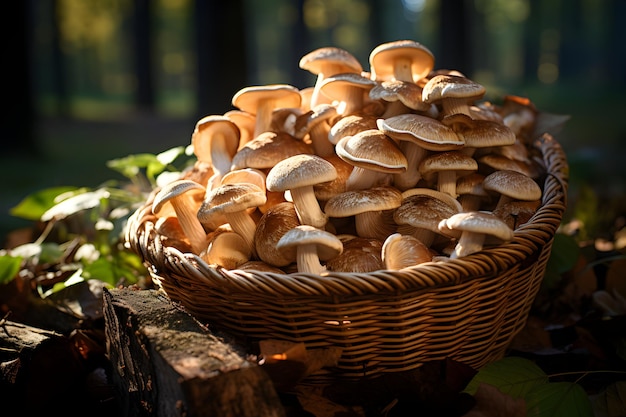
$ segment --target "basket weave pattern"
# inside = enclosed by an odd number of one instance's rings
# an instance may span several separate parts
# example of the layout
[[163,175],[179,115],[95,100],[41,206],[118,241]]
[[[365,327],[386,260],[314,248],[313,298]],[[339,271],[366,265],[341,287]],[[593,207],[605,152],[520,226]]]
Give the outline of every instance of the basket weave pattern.
[[320,377],[355,379],[414,369],[426,362],[449,357],[477,368],[502,357],[512,339],[523,327],[542,280],[551,250],[553,239],[565,211],[568,168],[564,153],[558,142],[546,134],[534,143],[545,167],[542,204],[530,221],[518,228],[512,241],[465,257],[442,262],[430,262],[398,271],[384,270],[367,273],[330,273],[323,277],[303,273],[281,274],[212,268],[199,257],[162,244],[154,228],[155,218],[151,211],[151,199],[130,217],[126,237],[132,249],[142,256],[154,280],[172,300],[180,303],[197,318],[249,340],[276,339],[305,343],[308,348],[340,347],[342,351],[338,366],[320,373]]

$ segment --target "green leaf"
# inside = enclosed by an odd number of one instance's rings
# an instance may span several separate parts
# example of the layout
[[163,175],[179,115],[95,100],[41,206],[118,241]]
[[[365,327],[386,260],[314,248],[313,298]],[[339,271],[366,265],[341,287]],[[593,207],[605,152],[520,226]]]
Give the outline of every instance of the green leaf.
[[165,165],[171,164],[181,155],[185,154],[185,147],[179,146],[180,147],[175,147],[160,153],[156,157],[158,161]]
[[24,259],[28,259],[32,262],[37,263],[54,264],[60,262],[63,255],[63,251],[59,245],[59,244],[52,242],[45,242],[40,244],[34,243],[29,243],[23,244],[11,249],[11,255],[20,257]]
[[60,195],[69,192],[77,190],[79,187],[64,186],[62,187],[57,187],[49,188],[30,194],[14,207],[10,209],[10,214],[14,216],[29,220],[37,221],[49,209],[58,203],[55,199]]
[[488,364],[481,368],[467,386],[464,391],[470,394],[474,395],[480,383],[485,383],[493,386],[497,388],[503,393],[515,398],[525,397],[528,392],[538,385],[544,384],[548,381],[548,377],[542,369],[537,366],[534,362],[523,358],[515,357],[506,357],[497,361]]
[[580,385],[569,382],[553,382],[536,386],[526,395],[527,416],[531,417],[593,417],[594,413],[588,395]]
[[562,233],[555,234],[550,256],[546,266],[545,276],[542,282],[542,289],[547,290],[554,288],[560,281],[564,273],[573,269],[581,255],[581,250],[577,241],[572,237]]
[[96,279],[109,284],[115,286],[119,280],[116,265],[110,260],[102,257],[84,267],[83,276],[89,279]]
[[20,256],[16,256],[4,255],[0,257],[0,284],[5,284],[13,280],[13,279],[17,274],[20,270],[23,258]]
[[69,197],[64,199],[60,202],[43,213],[41,217],[41,221],[49,221],[53,219],[60,220],[78,212],[96,207],[100,204],[102,199],[107,199],[109,196],[109,192],[103,188],[92,191],[87,191],[87,189],[83,189],[77,190],[78,193],[74,192]]

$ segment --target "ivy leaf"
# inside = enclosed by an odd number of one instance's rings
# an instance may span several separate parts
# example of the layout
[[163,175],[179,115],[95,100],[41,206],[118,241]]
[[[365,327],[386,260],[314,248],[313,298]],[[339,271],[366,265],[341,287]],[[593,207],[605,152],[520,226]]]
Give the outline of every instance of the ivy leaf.
[[56,199],[59,195],[77,190],[79,187],[66,186],[49,188],[30,194],[14,207],[10,209],[10,214],[16,217],[35,221],[40,220],[41,217],[45,212],[58,203]]
[[580,385],[569,382],[553,382],[536,386],[527,394],[526,398],[527,412],[527,416],[531,417],[593,417],[594,413],[588,395]]
[[14,277],[16,276],[20,269],[23,258],[20,256],[16,256],[4,255],[0,257],[0,284],[5,284],[13,280]]
[[527,359],[516,357],[506,357],[486,365],[480,369],[467,386],[464,391],[470,394],[474,395],[480,383],[484,383],[496,387],[503,393],[515,398],[524,398],[534,387],[544,384],[548,382],[548,377],[542,369],[538,367],[535,363]]

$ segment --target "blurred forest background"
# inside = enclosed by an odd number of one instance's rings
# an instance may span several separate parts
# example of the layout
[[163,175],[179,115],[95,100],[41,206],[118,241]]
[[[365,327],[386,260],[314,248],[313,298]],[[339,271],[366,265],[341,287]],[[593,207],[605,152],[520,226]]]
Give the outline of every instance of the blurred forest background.
[[571,168],[570,217],[580,210],[596,212],[599,218],[612,219],[626,213],[626,163],[626,103],[626,0],[253,0],[26,0],[5,3],[5,14],[14,24],[4,46],[11,62],[4,67],[14,96],[4,115],[3,143],[6,148],[0,155],[0,174],[4,180],[0,193],[0,234],[28,224],[9,215],[9,210],[30,192],[58,185],[95,186],[118,175],[106,167],[106,161],[133,153],[164,151],[172,147],[189,144],[195,122],[204,115],[221,114],[231,109],[231,97],[242,87],[280,82],[303,88],[314,84],[314,76],[298,67],[301,56],[321,46],[340,46],[355,55],[367,70],[369,52],[382,42],[410,38],[427,46],[436,56],[436,68],[456,69],[487,87],[486,99],[497,103],[505,93],[529,97],[542,112],[572,115],[558,138],[567,152]]

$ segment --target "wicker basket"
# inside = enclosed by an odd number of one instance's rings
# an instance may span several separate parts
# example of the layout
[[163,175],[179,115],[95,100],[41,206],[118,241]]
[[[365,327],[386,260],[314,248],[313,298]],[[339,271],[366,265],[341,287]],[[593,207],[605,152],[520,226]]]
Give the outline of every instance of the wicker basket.
[[155,229],[150,200],[129,218],[126,238],[132,249],[142,256],[154,280],[172,300],[180,303],[198,319],[253,342],[265,339],[277,339],[304,343],[309,348],[339,347],[343,351],[338,365],[312,377],[354,380],[417,368],[426,362],[449,357],[477,368],[502,357],[512,339],[525,325],[528,314],[541,283],[551,250],[552,242],[565,210],[568,167],[562,146],[546,133],[534,145],[545,166],[542,204],[531,220],[516,230],[512,242],[447,262],[431,262],[399,271],[378,271],[370,273],[331,273],[323,277],[298,273],[289,274],[257,273],[211,267],[197,256],[162,245]]

